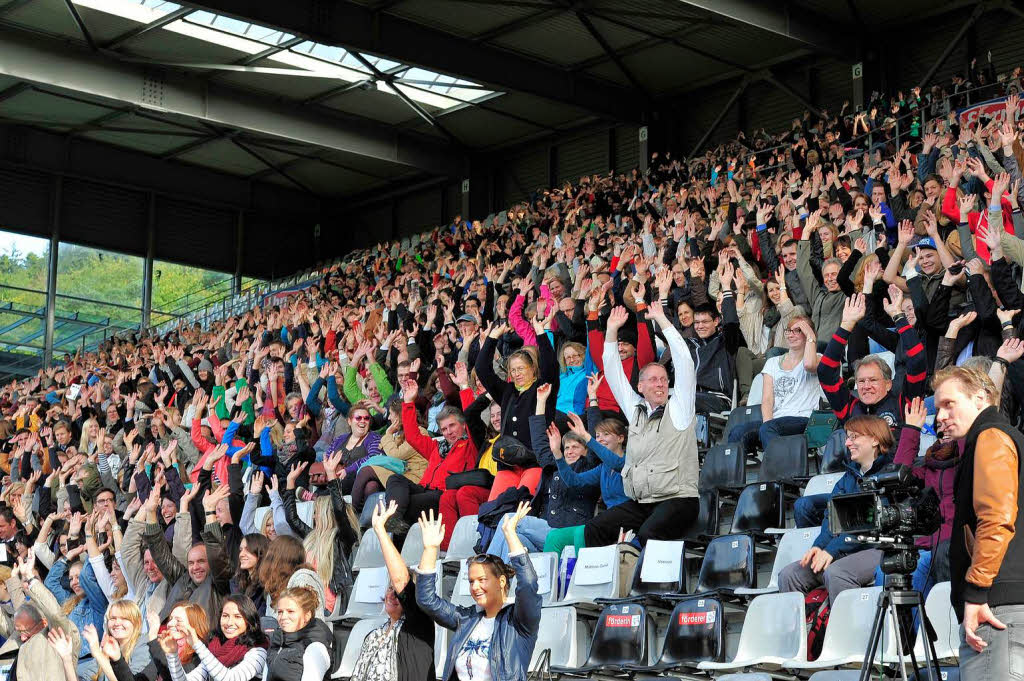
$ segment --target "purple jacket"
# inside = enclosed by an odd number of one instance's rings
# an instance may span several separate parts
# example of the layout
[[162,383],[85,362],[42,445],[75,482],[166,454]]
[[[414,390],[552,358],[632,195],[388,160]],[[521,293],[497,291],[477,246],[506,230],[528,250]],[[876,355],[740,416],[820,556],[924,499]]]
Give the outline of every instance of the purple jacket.
[[[372,456],[382,454],[380,449],[381,435],[374,431],[370,431],[362,443],[367,454],[355,461],[347,462],[345,466],[346,477],[354,476],[358,470],[360,465]],[[343,446],[351,434],[347,433],[336,438],[329,448],[327,453],[333,453],[341,450],[345,454]]]
[[[942,522],[938,531],[930,537],[920,537],[915,542],[918,548],[932,550],[938,542],[947,541],[951,538],[954,512],[954,483],[960,458],[959,456],[941,461],[927,456],[920,466],[913,465],[919,452],[921,430],[913,426],[904,425],[901,431],[898,448],[894,460],[894,464],[910,466],[915,476],[923,480],[926,486],[934,489],[939,497]],[[963,452],[963,440],[956,442],[959,451]]]

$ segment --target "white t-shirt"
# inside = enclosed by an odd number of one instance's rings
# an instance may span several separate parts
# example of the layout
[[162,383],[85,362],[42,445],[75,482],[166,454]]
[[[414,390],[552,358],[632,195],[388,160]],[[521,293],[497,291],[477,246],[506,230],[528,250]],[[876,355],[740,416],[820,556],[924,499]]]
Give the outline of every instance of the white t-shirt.
[[484,617],[478,623],[456,657],[455,670],[459,681],[491,681],[491,674],[489,656],[489,651],[496,618],[488,618]]
[[774,407],[773,418],[788,417],[808,417],[818,406],[823,395],[816,372],[805,370],[802,359],[792,370],[786,371],[781,367],[785,354],[768,359],[761,373],[773,378]]

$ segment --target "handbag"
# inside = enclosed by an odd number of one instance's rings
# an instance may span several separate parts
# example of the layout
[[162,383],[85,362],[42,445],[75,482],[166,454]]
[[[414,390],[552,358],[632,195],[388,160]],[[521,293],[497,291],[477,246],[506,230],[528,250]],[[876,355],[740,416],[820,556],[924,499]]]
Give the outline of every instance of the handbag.
[[451,473],[446,477],[446,489],[451,490],[457,489],[466,486],[473,486],[489,488],[493,485],[494,477],[492,473],[485,469],[479,468],[461,472]]
[[535,454],[516,438],[506,435],[501,435],[492,445],[492,456],[495,461],[510,467],[535,467],[539,465]]

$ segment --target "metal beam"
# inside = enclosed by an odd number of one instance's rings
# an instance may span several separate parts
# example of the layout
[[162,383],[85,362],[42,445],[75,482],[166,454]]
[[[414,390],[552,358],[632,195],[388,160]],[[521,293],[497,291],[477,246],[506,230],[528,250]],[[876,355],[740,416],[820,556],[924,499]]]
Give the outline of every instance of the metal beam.
[[99,48],[87,26],[79,13],[77,8],[72,0],[64,0],[65,5],[71,15],[79,30],[86,42],[93,51],[97,51]]
[[956,48],[967,33],[975,24],[982,15],[988,10],[987,3],[980,3],[974,7],[971,14],[954,37],[949,42],[943,51],[919,82],[918,87],[923,88],[928,85],[931,79]]
[[230,128],[256,134],[295,140],[306,144],[349,153],[445,176],[461,177],[462,157],[443,146],[397,132],[392,127],[365,121],[343,121],[331,114],[299,107],[272,98],[190,78],[180,74],[154,72],[136,64],[124,63],[19,31],[0,30],[0,44],[4,45],[0,73],[32,83],[44,84],[146,110],[181,116],[219,128]]
[[697,143],[695,144],[690,156],[695,156],[701,148],[716,130],[722,122],[729,111],[746,89],[751,81],[751,78],[744,78],[739,85],[713,122],[705,131]]
[[56,319],[56,299],[61,217],[60,211],[63,198],[63,178],[58,176],[54,180],[52,203],[51,227],[47,273],[47,285],[44,330],[44,340],[43,363],[46,367],[52,362],[54,343]]
[[587,15],[582,11],[576,10],[575,15],[579,21],[598,44],[619,70],[636,90],[649,100],[651,99],[650,95],[644,86],[640,83],[615,50],[593,23]]
[[430,126],[435,128],[439,131],[454,144],[459,147],[464,147],[462,142],[444,126],[436,121],[433,115],[394,84],[395,76],[382,72],[379,68],[364,57],[358,52],[350,52],[360,63],[372,73],[377,80],[382,82],[411,109]]
[[854,53],[852,43],[847,36],[837,30],[827,27],[836,25],[835,17],[820,16],[801,7],[790,7],[788,3],[765,2],[757,0],[679,0],[684,4],[732,19],[738,23],[750,26],[808,45],[818,52],[831,55],[843,60],[849,60]]
[[104,44],[102,48],[112,50],[137,37],[167,25],[183,18],[195,10],[190,7],[182,7],[152,21],[125,32]]
[[0,16],[10,13],[21,7],[33,2],[33,0],[11,0],[0,8]]
[[401,62],[491,85],[498,89],[516,90],[582,108],[616,120],[637,122],[643,112],[634,103],[629,89],[587,75],[567,73],[559,66],[476,42],[390,14],[374,12],[371,8],[348,2],[324,2],[320,0],[290,0],[286,2],[253,2],[249,0],[198,0],[195,5],[211,11],[274,27],[326,44],[385,57]]
[[563,7],[552,7],[496,26],[482,33],[475,35],[470,39],[474,42],[488,42],[499,37],[557,16],[566,11]]
[[816,116],[820,118],[822,115],[820,111],[810,100],[787,84],[777,78],[774,74],[767,70],[757,74],[758,79],[768,83],[781,90],[800,103]]

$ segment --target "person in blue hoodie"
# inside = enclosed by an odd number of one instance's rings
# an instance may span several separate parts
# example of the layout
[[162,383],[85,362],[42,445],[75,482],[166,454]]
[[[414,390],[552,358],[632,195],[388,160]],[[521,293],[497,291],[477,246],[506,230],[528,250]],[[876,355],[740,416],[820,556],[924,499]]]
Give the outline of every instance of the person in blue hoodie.
[[[826,513],[819,534],[813,545],[800,560],[790,564],[781,570],[778,577],[779,592],[807,592],[823,586],[828,590],[830,607],[840,592],[848,589],[874,585],[875,571],[882,557],[881,551],[858,542],[848,535],[834,534],[829,527],[829,518]],[[893,461],[894,440],[890,427],[885,420],[877,416],[859,415],[849,419],[845,425],[850,460],[845,473],[836,484],[830,496],[842,495],[860,491],[860,479],[875,474]]]

